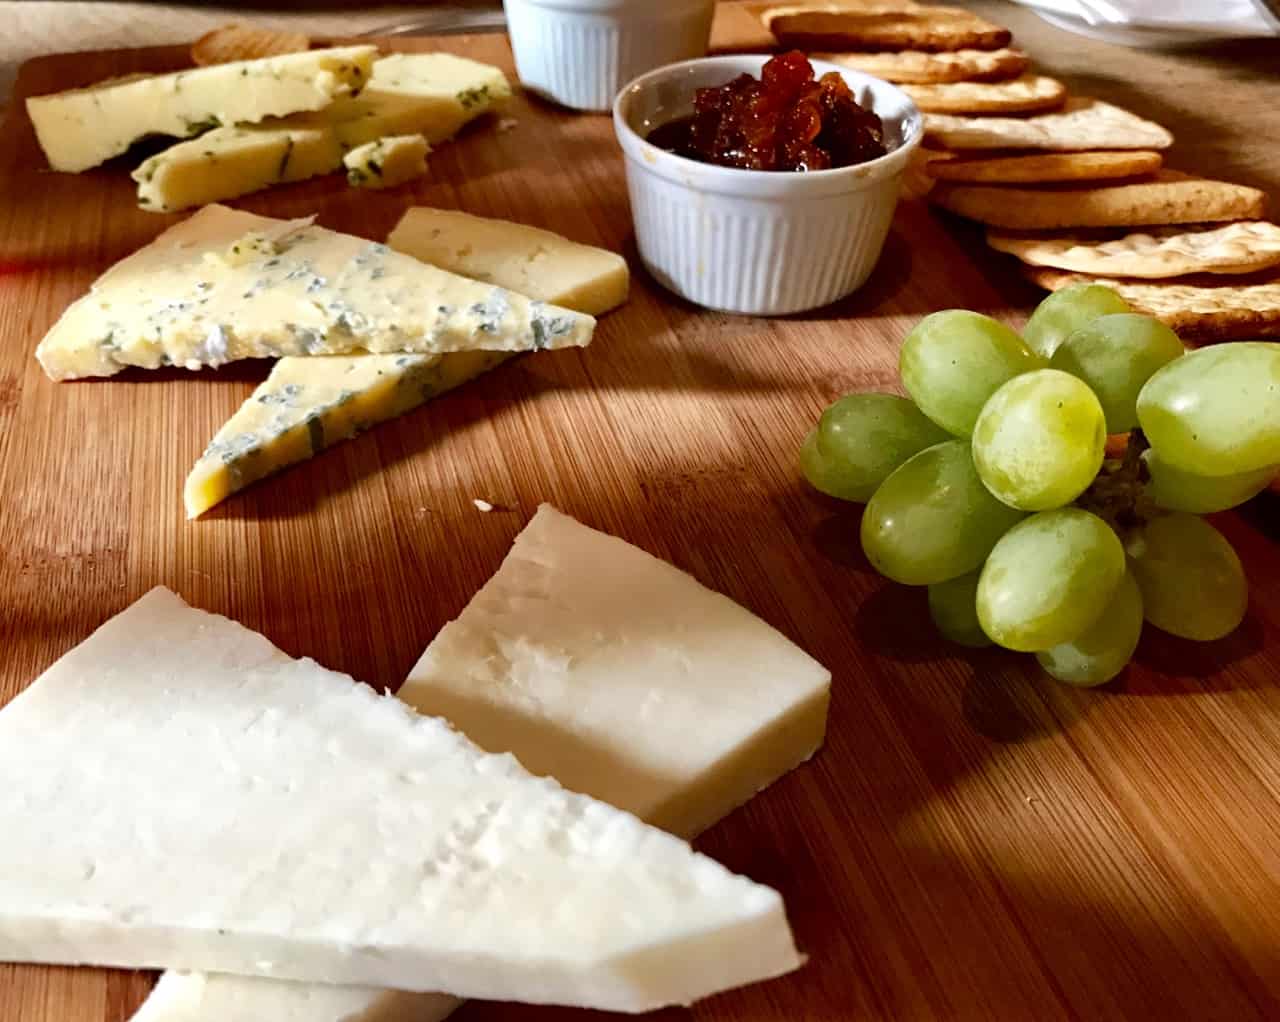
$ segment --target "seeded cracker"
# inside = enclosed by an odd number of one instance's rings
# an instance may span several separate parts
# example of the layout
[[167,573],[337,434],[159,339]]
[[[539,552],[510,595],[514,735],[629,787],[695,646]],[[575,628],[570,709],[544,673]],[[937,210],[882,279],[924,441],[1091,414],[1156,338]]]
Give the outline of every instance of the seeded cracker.
[[909,9],[863,9],[824,5],[767,9],[761,19],[783,47],[807,50],[846,50],[879,51],[917,50],[936,52],[970,49],[994,50],[1007,47],[1012,38],[1009,31],[961,8],[920,6]]
[[995,50],[966,49],[939,53],[911,50],[894,52],[828,53],[813,53],[814,58],[873,75],[892,82],[908,84],[940,84],[966,81],[979,82],[1003,81],[1017,77],[1027,69],[1030,63],[1026,54],[1016,49],[1003,48]]
[[1238,282],[1218,283],[1197,278],[1176,282],[1152,282],[1089,276],[1040,267],[1024,267],[1024,274],[1046,290],[1057,290],[1075,283],[1097,283],[1112,288],[1136,310],[1161,319],[1185,340],[1200,343],[1274,337],[1280,337],[1280,273],[1273,270]]
[[973,157],[967,154],[951,153],[949,160],[933,160],[928,169],[930,174],[941,180],[994,184],[1025,184],[1082,182],[1135,177],[1154,173],[1161,168],[1163,158],[1157,151],[1104,151],[1069,153],[1043,153],[1002,157]]
[[993,226],[1017,230],[1053,230],[1057,229],[1178,224],[1261,219],[1266,213],[1266,195],[1257,189],[1223,182],[1191,178],[1164,170],[1152,181],[1091,188],[1011,188],[964,185],[941,181],[930,193],[931,200],[947,210]]
[[1032,74],[1024,74],[1018,78],[1004,82],[986,83],[964,82],[924,85],[902,84],[901,88],[913,99],[921,110],[928,113],[986,114],[1025,113],[1056,109],[1066,103],[1067,89],[1062,82],[1047,76]]
[[1119,277],[1158,279],[1197,273],[1234,274],[1250,273],[1280,265],[1280,226],[1264,221],[1246,221],[1211,227],[1150,227],[1112,237],[1093,238],[1069,235],[1037,235],[1011,234],[995,230],[988,231],[987,243],[996,249],[1016,256],[1025,263],[1076,272]]

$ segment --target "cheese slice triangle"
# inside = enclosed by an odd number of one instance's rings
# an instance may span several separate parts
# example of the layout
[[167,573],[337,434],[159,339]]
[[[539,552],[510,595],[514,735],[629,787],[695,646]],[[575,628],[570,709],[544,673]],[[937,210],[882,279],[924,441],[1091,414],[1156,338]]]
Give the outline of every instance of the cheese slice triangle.
[[[544,505],[517,539],[501,569],[429,646],[398,695],[421,713],[442,713],[491,752],[512,752],[533,772],[555,777],[570,789],[608,800],[652,823],[659,818],[689,838],[817,751],[824,737],[830,673],[750,612],[640,549],[590,528]],[[445,995],[275,982],[242,977],[167,972],[132,1022],[441,1022],[460,1002]]]
[[211,204],[159,236],[156,240],[111,268],[92,285],[90,292],[70,306],[38,346],[37,358],[53,380],[112,375],[127,366],[151,368],[172,364],[194,370],[245,358],[395,352],[438,353],[467,350],[517,351],[587,345],[592,337],[594,318],[521,296],[502,287],[458,276],[391,250],[388,246],[319,227],[307,220],[283,221]]
[[292,660],[262,637],[229,620],[192,609],[167,590],[157,589],[102,627],[0,712],[0,960],[145,968],[171,967],[638,1012],[684,1002],[789,971],[799,964],[778,893],[734,874],[637,818],[528,774],[512,756],[487,754],[447,725],[307,660]]

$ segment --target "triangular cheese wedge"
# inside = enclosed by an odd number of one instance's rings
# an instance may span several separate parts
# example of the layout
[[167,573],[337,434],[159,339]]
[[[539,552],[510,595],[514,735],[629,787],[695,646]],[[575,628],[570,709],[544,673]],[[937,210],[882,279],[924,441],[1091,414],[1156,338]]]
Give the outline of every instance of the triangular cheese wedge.
[[[399,416],[483,373],[510,356],[495,352],[462,352],[445,355],[404,354],[284,358],[214,438],[189,475],[183,491],[187,516],[193,519],[250,484],[393,417]],[[418,207],[408,210],[388,239],[388,246],[439,268],[579,312],[600,316],[626,301],[629,284],[628,266],[622,256],[607,250],[570,241],[551,232],[502,220],[481,218],[463,213]]]
[[[500,570],[430,645],[398,696],[423,713],[445,713],[462,731],[482,739],[491,752],[511,752],[535,772],[555,777],[572,790],[607,798],[644,819],[664,815],[691,836],[700,825],[712,823],[817,750],[824,735],[830,676],[819,664],[749,612],[643,551],[543,506],[521,534]],[[460,1003],[449,996],[283,983],[218,975],[167,973],[132,1022],[250,1022],[296,1019],[300,1022],[440,1022]],[[632,587],[645,596],[639,614],[625,595]],[[520,668],[506,675],[501,665],[518,661]]]
[[153,368],[169,364],[197,369],[246,358],[372,352],[522,351],[585,345],[590,341],[595,319],[436,268],[367,240],[321,228],[307,221],[282,221],[220,206],[206,206],[106,272],[84,296],[69,307],[39,345],[36,356],[53,379],[112,375],[126,366]]
[[635,1011],[679,1003],[791,970],[799,964],[778,894],[722,867],[634,817],[529,774],[511,756],[488,755],[440,719],[418,716],[401,703],[306,660],[293,660],[235,622],[191,609],[167,590],[155,590],[70,652],[0,713],[0,960],[188,969]]

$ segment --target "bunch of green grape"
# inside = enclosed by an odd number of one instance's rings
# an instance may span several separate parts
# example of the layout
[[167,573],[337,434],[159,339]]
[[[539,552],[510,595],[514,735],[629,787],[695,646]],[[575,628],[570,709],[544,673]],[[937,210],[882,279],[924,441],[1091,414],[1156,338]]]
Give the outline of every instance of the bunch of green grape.
[[[1201,517],[1250,500],[1280,474],[1280,343],[1239,342],[1188,352],[1171,329],[1151,317],[1135,314],[1116,293],[1097,284],[1056,291],[1038,307],[1021,335],[994,319],[971,311],[947,310],[928,316],[904,339],[898,369],[910,400],[890,394],[852,394],[830,405],[804,443],[799,460],[806,479],[824,494],[866,504],[861,527],[862,549],[876,570],[898,583],[927,587],[930,614],[942,635],[965,646],[997,645],[1033,654],[1055,679],[1085,687],[1105,683],[1120,673],[1137,646],[1144,620],[1176,636],[1209,642],[1235,630],[1247,610],[1247,583],[1240,559],[1221,533]],[[1109,436],[1117,449],[1128,435],[1124,458],[1107,458]]]

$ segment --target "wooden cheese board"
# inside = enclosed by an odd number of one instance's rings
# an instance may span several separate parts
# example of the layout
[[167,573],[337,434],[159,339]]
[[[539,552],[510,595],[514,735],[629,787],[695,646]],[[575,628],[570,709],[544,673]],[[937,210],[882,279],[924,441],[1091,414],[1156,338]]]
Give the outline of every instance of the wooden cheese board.
[[[19,101],[0,132],[0,542],[5,552],[0,583],[0,704],[104,620],[159,583],[262,632],[287,651],[393,690],[432,636],[495,570],[514,536],[542,500],[666,558],[763,616],[833,670],[834,691],[826,750],[703,837],[699,848],[782,892],[808,965],[796,974],[660,1017],[717,1020],[875,1018],[1274,1017],[1280,1010],[1280,688],[1280,508],[1269,496],[1219,522],[1244,559],[1252,585],[1250,613],[1236,635],[1203,647],[1146,631],[1135,662],[1115,685],[1092,693],[1049,683],[1030,658],[989,651],[957,654],[931,632],[922,594],[875,576],[857,547],[858,508],[821,499],[802,484],[794,460],[802,437],[827,402],[850,390],[893,388],[898,341],[919,316],[961,304],[1019,323],[1036,294],[994,259],[973,261],[974,240],[916,202],[902,205],[879,269],[859,294],[819,313],[771,321],[708,313],[673,299],[643,274],[634,250],[621,162],[608,117],[575,115],[517,95],[509,132],[478,124],[433,155],[429,179],[384,194],[355,193],[337,176],[262,193],[235,204],[277,217],[317,214],[322,225],[381,239],[409,204],[429,204],[522,221],[626,253],[636,274],[630,303],[604,319],[590,348],[529,356],[233,498],[196,523],[183,518],[182,478],[207,441],[266,373],[266,364],[240,364],[215,372],[129,372],[110,381],[52,384],[31,356],[40,335],[99,272],[178,219],[139,211],[122,166],[71,176],[48,173]],[[0,1022],[120,1022],[148,993],[152,974],[0,965]],[[24,66],[14,99],[136,71],[183,67],[182,48],[50,56]],[[445,48],[514,71],[504,36],[450,37]],[[457,1019],[564,1019],[569,1011],[471,1003]],[[394,40],[394,49],[433,49],[433,40]]]

